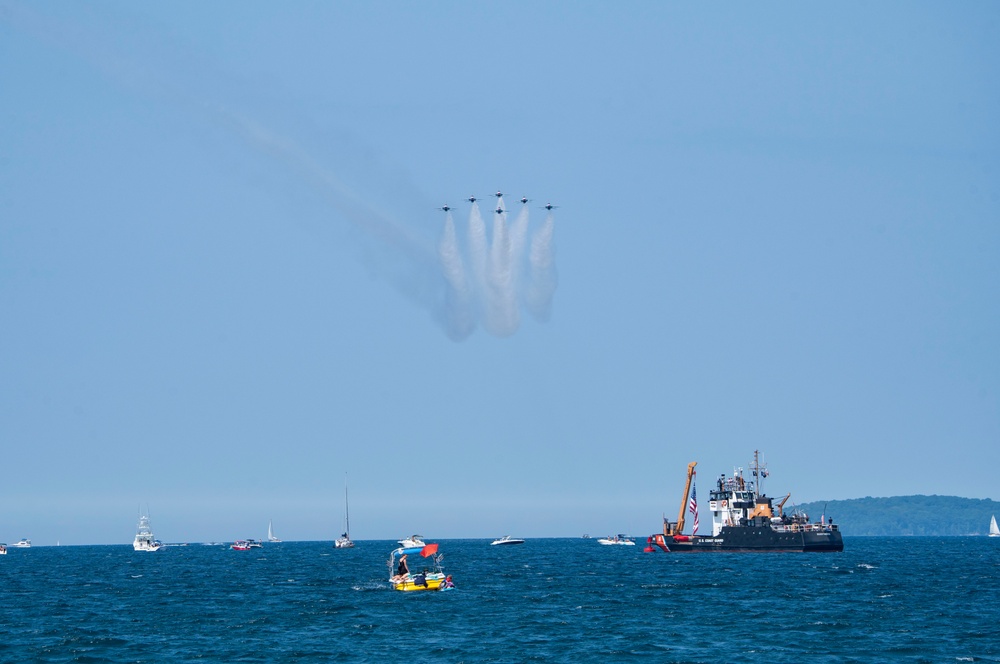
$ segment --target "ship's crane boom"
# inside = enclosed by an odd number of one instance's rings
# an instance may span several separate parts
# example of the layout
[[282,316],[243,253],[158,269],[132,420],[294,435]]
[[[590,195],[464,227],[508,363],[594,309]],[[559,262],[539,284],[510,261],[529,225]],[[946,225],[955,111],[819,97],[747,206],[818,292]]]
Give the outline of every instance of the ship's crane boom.
[[777,505],[779,516],[783,517],[783,506],[790,497],[790,491]]
[[664,523],[664,535],[668,536],[681,534],[685,523],[685,511],[691,486],[695,472],[694,469],[698,462],[692,462],[688,464],[687,473],[687,478],[681,503],[677,521],[675,527],[669,529],[668,524]]

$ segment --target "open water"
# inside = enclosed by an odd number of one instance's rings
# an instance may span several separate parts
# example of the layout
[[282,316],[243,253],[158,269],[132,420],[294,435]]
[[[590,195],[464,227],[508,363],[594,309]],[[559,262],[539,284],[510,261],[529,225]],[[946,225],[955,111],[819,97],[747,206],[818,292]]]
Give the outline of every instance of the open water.
[[743,662],[1000,661],[1000,540],[985,538],[848,538],[841,554],[648,554],[640,538],[635,547],[602,547],[593,539],[535,539],[521,546],[491,547],[486,540],[440,540],[445,570],[455,576],[456,591],[403,593],[390,590],[385,562],[394,542],[364,541],[351,550],[334,550],[329,542],[282,543],[243,553],[217,545],[170,547],[155,553],[136,553],[128,546],[36,547],[0,556],[0,661],[152,662],[157,661],[405,661],[490,662],[567,661]]

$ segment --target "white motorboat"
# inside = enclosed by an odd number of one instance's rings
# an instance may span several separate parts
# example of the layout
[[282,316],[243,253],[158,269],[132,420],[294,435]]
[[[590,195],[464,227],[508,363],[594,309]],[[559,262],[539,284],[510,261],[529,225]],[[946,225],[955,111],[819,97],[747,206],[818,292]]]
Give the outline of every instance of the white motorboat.
[[408,538],[404,539],[398,541],[402,548],[406,549],[415,548],[421,548],[425,546],[425,543],[422,539],[422,535],[413,535]]
[[7,553],[7,545],[4,543],[0,543],[0,555],[6,555]]
[[350,539],[349,509],[348,488],[347,477],[345,472],[345,530],[342,535],[335,540],[334,545],[335,548],[350,548],[354,547],[354,542]]
[[271,543],[278,543],[282,541],[275,536],[273,532],[272,522],[273,521],[269,520],[268,530],[267,541]]
[[14,546],[20,548],[31,548],[31,543],[30,539],[23,538],[13,545]]
[[634,539],[622,534],[618,534],[616,535],[598,539],[598,543],[602,545],[611,545],[634,546],[635,544]]
[[507,535],[491,542],[491,545],[512,545],[523,544],[526,540],[510,537],[512,536]]
[[151,552],[156,551],[163,547],[162,543],[156,540],[151,530],[149,516],[147,515],[140,515],[133,545],[135,551],[142,551]]

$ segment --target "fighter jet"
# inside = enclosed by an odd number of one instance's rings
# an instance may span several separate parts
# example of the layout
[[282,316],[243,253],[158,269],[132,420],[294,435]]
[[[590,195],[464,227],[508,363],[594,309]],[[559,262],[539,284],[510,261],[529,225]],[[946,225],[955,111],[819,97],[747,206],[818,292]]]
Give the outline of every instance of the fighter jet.
[[550,203],[549,203],[542,207],[549,211],[559,207]]
[[466,200],[470,202],[471,203],[475,203],[478,199],[473,195],[466,199]]
[[437,209],[447,212],[451,210],[452,209],[449,205],[445,204],[446,205],[436,208]]
[[495,195],[498,199],[503,197],[502,191],[498,190]]
[[523,197],[518,200],[523,204],[525,204],[531,200],[526,198],[527,197]]
[[498,206],[495,211],[497,215],[498,214],[502,214],[505,213],[505,210],[501,207]]

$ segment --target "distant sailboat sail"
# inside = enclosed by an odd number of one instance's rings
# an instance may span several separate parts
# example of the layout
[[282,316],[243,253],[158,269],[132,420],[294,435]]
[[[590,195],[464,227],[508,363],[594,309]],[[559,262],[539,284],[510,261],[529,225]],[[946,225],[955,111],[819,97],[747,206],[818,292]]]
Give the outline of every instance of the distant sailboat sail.
[[273,531],[272,522],[270,519],[269,521],[267,539],[266,541],[275,543],[277,542],[281,542],[281,540],[275,537]]
[[989,536],[992,537],[1000,537],[1000,528],[998,525],[995,515],[991,517]]
[[348,487],[347,476],[345,472],[345,531],[340,537],[335,540],[334,545],[335,548],[352,548],[354,544],[350,537],[349,510]]

